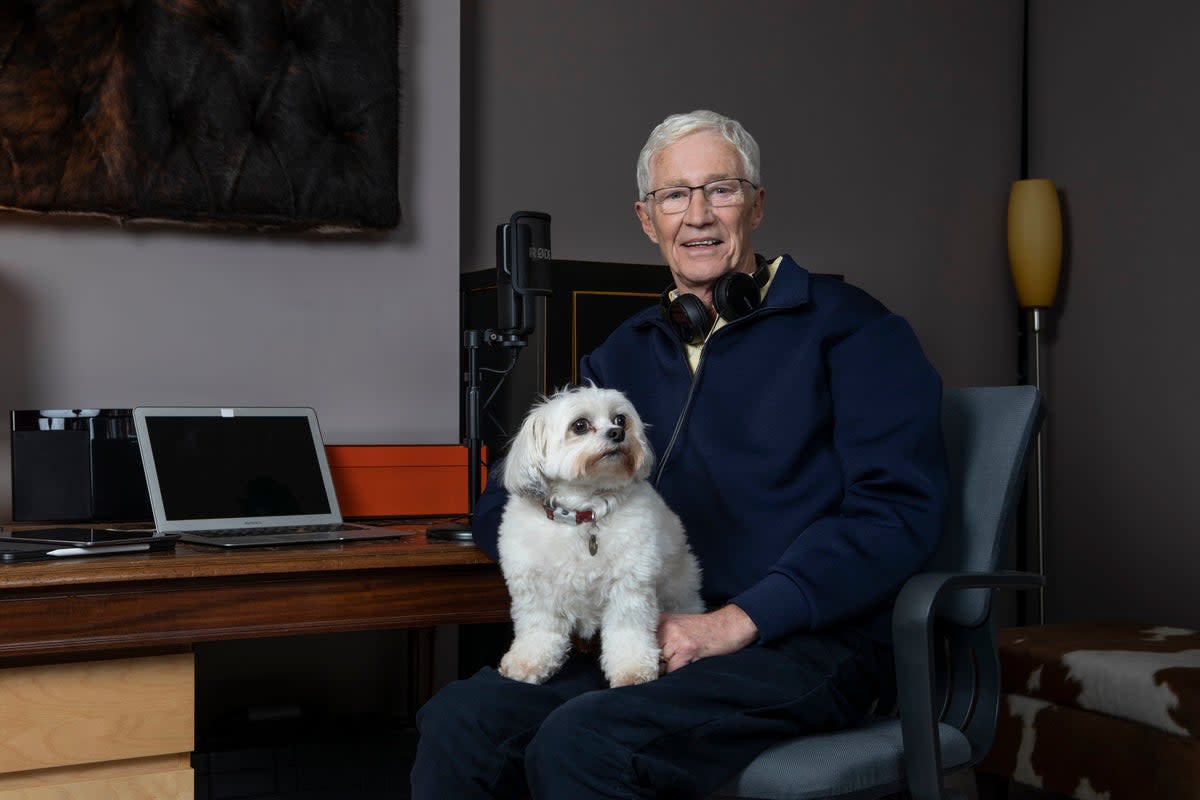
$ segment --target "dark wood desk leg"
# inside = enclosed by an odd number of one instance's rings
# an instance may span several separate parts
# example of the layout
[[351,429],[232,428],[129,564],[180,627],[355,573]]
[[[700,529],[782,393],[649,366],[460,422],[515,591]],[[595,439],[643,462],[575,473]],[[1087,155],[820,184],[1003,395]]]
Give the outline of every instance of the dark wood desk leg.
[[415,716],[416,711],[433,695],[434,651],[435,627],[409,629],[407,641],[409,672],[408,701],[410,716]]

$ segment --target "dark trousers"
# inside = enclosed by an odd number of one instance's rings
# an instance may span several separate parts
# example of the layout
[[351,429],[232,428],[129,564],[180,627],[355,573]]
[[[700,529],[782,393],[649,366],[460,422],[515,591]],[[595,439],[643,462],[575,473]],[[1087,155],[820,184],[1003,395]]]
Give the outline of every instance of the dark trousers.
[[445,687],[421,708],[416,718],[420,736],[412,777],[414,800],[524,797],[527,791],[535,800],[575,800],[579,798],[667,798],[702,797],[717,789],[771,744],[799,735],[854,725],[893,681],[891,650],[850,631],[834,634],[796,634],[769,645],[754,645],[731,655],[703,659],[646,684],[609,690],[593,656],[573,655],[561,671],[540,687],[509,680],[490,668]]

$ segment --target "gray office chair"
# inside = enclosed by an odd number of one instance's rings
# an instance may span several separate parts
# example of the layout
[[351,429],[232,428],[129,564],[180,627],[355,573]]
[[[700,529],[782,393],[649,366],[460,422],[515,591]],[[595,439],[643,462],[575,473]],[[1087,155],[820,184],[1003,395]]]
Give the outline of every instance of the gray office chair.
[[716,797],[767,800],[873,800],[899,794],[919,800],[946,800],[962,793],[946,793],[942,775],[974,765],[987,751],[994,737],[1000,691],[1000,678],[990,600],[993,588],[1033,588],[1045,584],[1042,575],[995,571],[1023,483],[1026,458],[1042,418],[1040,395],[1034,386],[946,388],[942,416],[952,484],[950,514],[940,548],[923,571],[909,580],[899,594],[893,618],[898,716],[875,717],[850,730],[795,739],[768,749],[717,793]]

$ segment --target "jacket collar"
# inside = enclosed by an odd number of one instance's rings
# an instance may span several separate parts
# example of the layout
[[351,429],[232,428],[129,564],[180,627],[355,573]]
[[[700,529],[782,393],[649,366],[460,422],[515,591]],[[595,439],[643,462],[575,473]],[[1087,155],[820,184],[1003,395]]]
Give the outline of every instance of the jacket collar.
[[766,297],[760,307],[778,309],[793,308],[807,304],[810,298],[810,273],[794,261],[790,255],[784,254],[775,275]]

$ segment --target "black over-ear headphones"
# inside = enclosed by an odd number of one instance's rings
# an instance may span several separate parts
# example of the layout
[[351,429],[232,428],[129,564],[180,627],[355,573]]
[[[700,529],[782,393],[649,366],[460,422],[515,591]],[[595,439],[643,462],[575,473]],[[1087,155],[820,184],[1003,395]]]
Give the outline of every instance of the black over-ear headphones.
[[[728,322],[746,316],[756,309],[760,303],[760,291],[769,278],[768,261],[756,253],[757,270],[752,275],[739,271],[729,272],[719,278],[713,286],[713,305],[719,315]],[[701,300],[691,294],[680,294],[672,300],[670,295],[675,287],[669,287],[661,294],[660,309],[664,319],[677,333],[685,343],[693,345],[703,343],[716,320]]]

